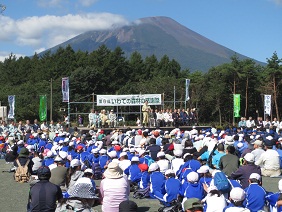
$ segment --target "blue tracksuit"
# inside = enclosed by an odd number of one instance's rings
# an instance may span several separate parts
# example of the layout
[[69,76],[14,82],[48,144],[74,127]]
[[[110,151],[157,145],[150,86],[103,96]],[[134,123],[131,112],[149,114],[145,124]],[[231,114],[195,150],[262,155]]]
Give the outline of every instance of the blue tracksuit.
[[[133,153],[128,152],[127,154],[128,156],[128,160],[132,161],[131,160],[133,156],[134,158],[135,154]],[[141,158],[140,157],[140,159],[141,159]]]
[[138,182],[139,188],[143,189],[147,187],[148,187],[150,180],[150,173],[149,175],[148,171],[143,171],[145,172],[141,172],[141,178],[139,184]]
[[154,196],[155,192],[158,192],[156,191],[163,193],[164,189],[164,186],[165,178],[163,174],[161,172],[157,171],[158,172],[152,172],[150,176],[150,196],[151,198],[155,198]]
[[96,158],[94,154],[90,154],[88,158],[91,163],[99,163],[100,156],[98,155],[96,155]]
[[42,165],[43,166],[48,166],[54,163],[54,158],[51,158],[47,157],[47,158],[43,160]]
[[[266,201],[268,201],[271,208],[277,207],[276,206],[276,202],[277,204],[278,199],[281,194],[282,193],[278,192],[276,193],[268,193],[266,196]],[[281,206],[277,208],[277,212],[282,212],[282,206]],[[271,211],[273,211],[272,209]]]
[[139,182],[141,178],[141,171],[138,166],[138,164],[133,164],[131,165],[127,168],[124,170],[124,172],[127,176],[128,174],[128,180],[130,180],[132,182]]
[[184,179],[185,180],[187,180],[187,175],[192,171],[196,172],[201,166],[201,163],[199,161],[192,159],[187,161],[182,165],[181,165],[179,169],[176,174],[181,181]]
[[161,192],[158,191],[154,192],[154,196],[162,202],[165,203],[169,203],[176,199],[177,199],[179,191],[181,184],[179,180],[174,178],[170,178],[165,181],[165,192],[164,196]]
[[51,150],[53,146],[53,144],[48,142],[45,146],[45,149],[47,149]]
[[108,160],[110,160],[109,156],[105,155],[101,155],[99,159],[99,163],[101,167],[101,172],[104,173],[105,169],[104,168]]
[[204,177],[204,176],[200,178],[199,181],[200,184],[205,184],[209,187],[212,180],[212,178],[210,177]]
[[204,198],[204,190],[202,184],[198,183],[200,182],[193,183],[187,182],[187,186],[184,193],[184,197],[189,198],[196,198],[200,199],[200,200]]
[[265,203],[265,199],[266,193],[265,189],[256,183],[251,183],[248,187],[244,189],[245,193],[246,193],[246,197],[244,203],[242,204],[252,212],[256,212],[260,210],[263,210]]

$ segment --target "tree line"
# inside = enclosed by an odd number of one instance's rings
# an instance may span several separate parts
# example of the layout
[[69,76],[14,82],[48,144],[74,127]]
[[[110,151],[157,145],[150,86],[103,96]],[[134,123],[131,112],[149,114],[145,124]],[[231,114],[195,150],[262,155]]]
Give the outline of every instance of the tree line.
[[[182,70],[179,63],[165,55],[160,60],[154,55],[143,58],[140,53],[134,52],[127,58],[122,49],[118,47],[112,50],[103,45],[96,50],[91,52],[74,51],[69,45],[65,48],[60,47],[55,53],[48,52],[41,55],[36,54],[31,57],[17,57],[12,54],[0,64],[1,87],[0,98],[2,105],[8,105],[7,95],[16,95],[16,119],[18,120],[38,118],[39,95],[47,95],[50,106],[50,87],[52,78],[53,98],[53,118],[56,122],[61,117],[60,108],[67,108],[66,103],[62,103],[61,78],[69,76],[70,82],[70,101],[74,102],[79,101],[92,102],[92,94],[120,94],[159,93],[164,94],[165,103],[164,108],[173,108],[174,95],[177,101],[183,101],[176,107],[184,109],[185,93],[185,79],[191,79],[189,90],[190,100],[186,103],[188,108],[198,108],[199,123],[232,123],[233,117],[233,94],[241,94],[241,116],[263,116],[263,94],[272,94],[272,116],[280,119],[282,85],[281,87],[282,71],[281,60],[275,51],[265,66],[258,65],[251,59],[239,60],[235,53],[231,58],[232,62],[213,67],[206,73],[200,71],[192,72],[188,69]],[[78,105],[70,112],[80,111],[89,112],[92,105]],[[121,108],[125,111],[129,108]]]

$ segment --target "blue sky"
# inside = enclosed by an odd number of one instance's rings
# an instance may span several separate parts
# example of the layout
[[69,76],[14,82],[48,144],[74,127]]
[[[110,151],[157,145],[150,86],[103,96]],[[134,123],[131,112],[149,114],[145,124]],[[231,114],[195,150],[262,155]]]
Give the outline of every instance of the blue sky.
[[124,25],[141,18],[155,16],[166,16],[171,18],[190,29],[219,44],[251,58],[264,62],[276,51],[279,58],[282,58],[282,29],[281,25],[282,15],[282,0],[173,0],[58,0],[0,0],[0,4],[6,5],[6,9],[0,17],[0,61],[11,53],[21,56],[29,56],[59,44],[77,35],[90,30],[99,30],[108,29],[115,25]]

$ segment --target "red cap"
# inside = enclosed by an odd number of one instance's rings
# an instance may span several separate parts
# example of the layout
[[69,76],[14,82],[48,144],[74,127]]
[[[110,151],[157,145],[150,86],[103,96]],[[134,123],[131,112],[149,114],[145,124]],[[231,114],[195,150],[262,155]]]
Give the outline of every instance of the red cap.
[[138,166],[141,171],[147,171],[148,169],[148,165],[146,164],[139,164]]

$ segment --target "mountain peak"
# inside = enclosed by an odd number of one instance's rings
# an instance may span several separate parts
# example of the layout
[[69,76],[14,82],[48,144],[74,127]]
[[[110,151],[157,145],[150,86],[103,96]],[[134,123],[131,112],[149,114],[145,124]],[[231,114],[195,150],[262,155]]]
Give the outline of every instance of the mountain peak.
[[[179,62],[182,68],[187,68],[192,71],[199,70],[206,71],[211,68],[211,67],[230,62],[230,57],[234,55],[234,51],[218,44],[191,30],[172,19],[164,16],[158,16],[154,17],[148,17],[139,19],[133,22],[132,24],[107,30],[100,31],[96,30],[87,32],[77,36],[51,49],[51,52],[56,50],[60,46],[65,47],[69,45],[76,51],[78,50],[91,52],[99,48],[100,45],[104,44],[112,50],[119,46],[122,48],[126,56],[130,56],[135,51],[139,52],[144,57],[154,55],[159,59],[165,55],[168,55],[170,59],[174,59]],[[240,59],[245,59],[245,56],[237,54]]]

